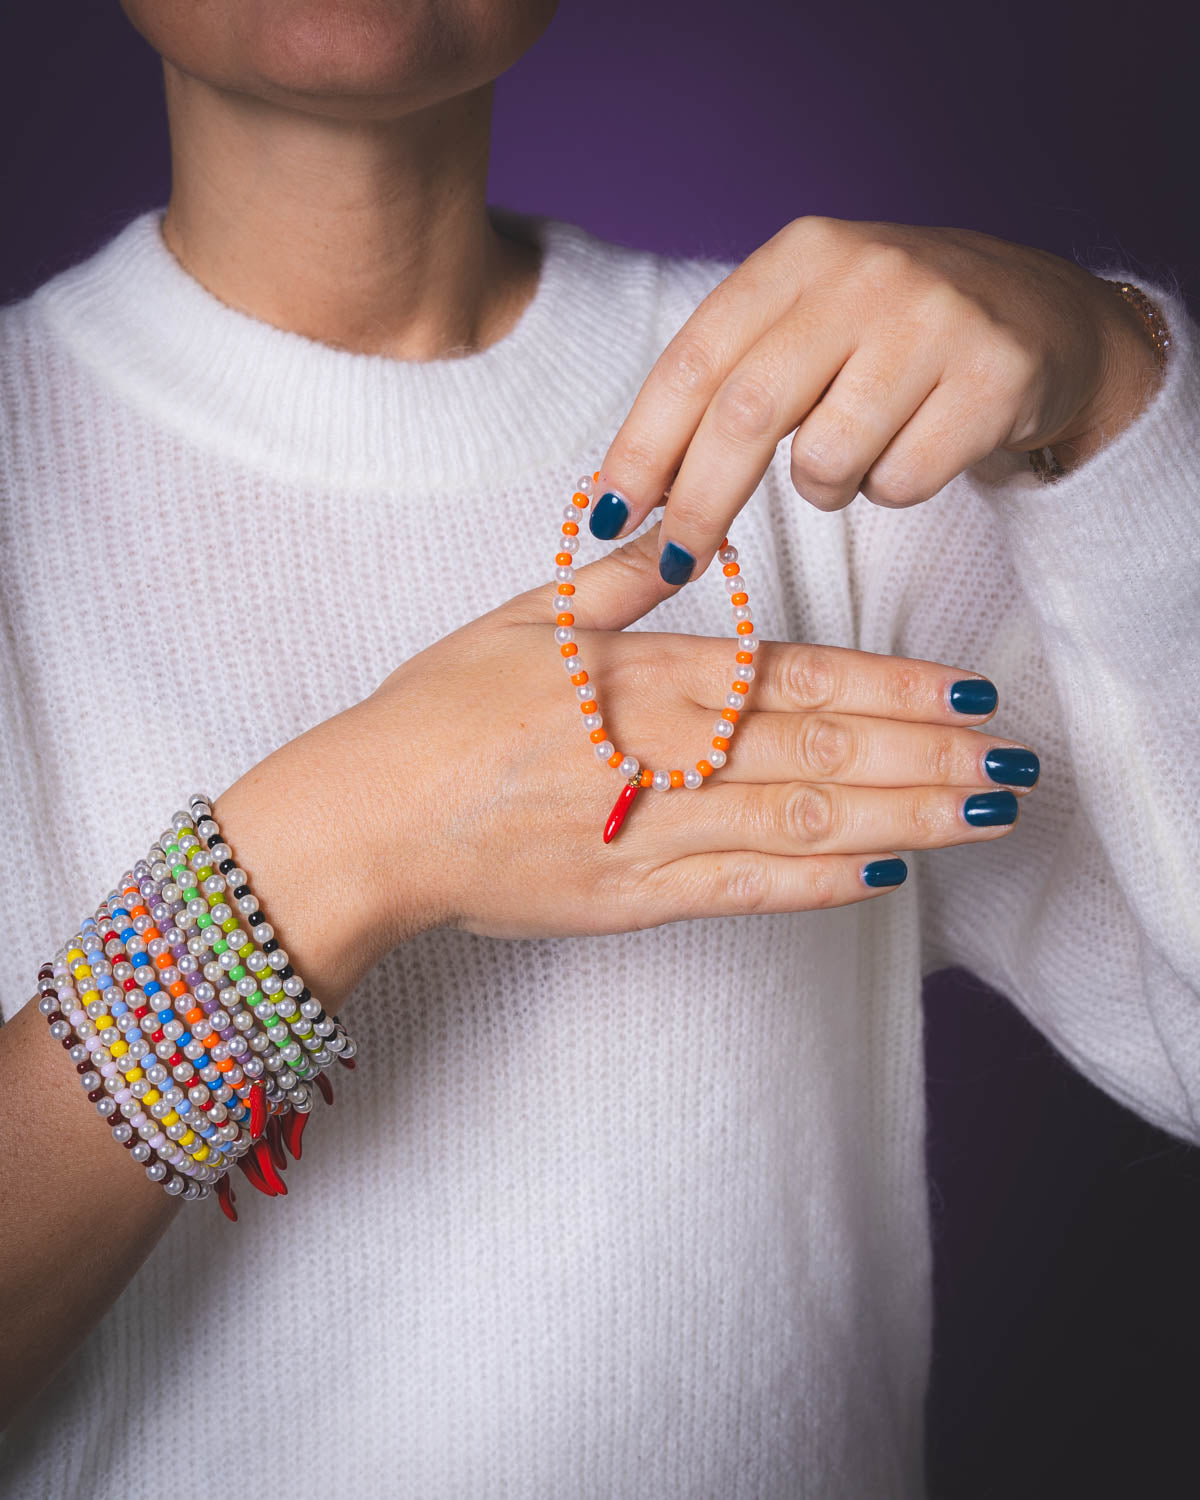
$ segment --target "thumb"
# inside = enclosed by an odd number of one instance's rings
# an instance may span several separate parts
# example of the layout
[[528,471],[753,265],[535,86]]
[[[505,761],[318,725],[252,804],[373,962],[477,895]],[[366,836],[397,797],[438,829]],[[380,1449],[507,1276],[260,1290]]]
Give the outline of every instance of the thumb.
[[577,627],[591,629],[620,630],[650,612],[657,604],[678,591],[680,586],[665,583],[658,570],[660,523],[637,535],[599,559],[574,570],[575,595],[559,596],[554,581],[514,597],[504,609],[508,618],[516,623],[543,623],[553,620],[555,600],[562,600],[562,608],[574,614]]

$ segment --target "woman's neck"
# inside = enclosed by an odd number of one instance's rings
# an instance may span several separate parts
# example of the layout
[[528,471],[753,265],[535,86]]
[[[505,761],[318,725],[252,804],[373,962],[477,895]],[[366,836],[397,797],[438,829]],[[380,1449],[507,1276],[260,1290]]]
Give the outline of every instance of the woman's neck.
[[538,251],[497,234],[486,211],[486,189],[492,93],[491,84],[394,121],[347,121],[304,113],[211,87],[166,65],[166,80],[172,144],[173,188],[163,228],[167,244],[186,270],[223,302],[273,325],[351,351],[422,361],[473,352],[498,341],[516,324],[537,286]]

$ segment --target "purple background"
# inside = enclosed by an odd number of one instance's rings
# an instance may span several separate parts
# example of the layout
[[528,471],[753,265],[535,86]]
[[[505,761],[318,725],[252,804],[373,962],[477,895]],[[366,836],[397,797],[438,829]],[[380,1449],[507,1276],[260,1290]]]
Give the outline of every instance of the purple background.
[[[895,7],[857,0],[834,7],[668,0],[566,0],[545,38],[498,84],[490,200],[576,220],[612,240],[676,252],[741,257],[799,213],[974,227],[1096,264],[1112,258],[1154,277],[1177,277],[1196,306],[1199,240],[1190,154],[1189,57],[1196,55],[1161,9],[1018,3]],[[929,1427],[931,1489],[937,1497],[1158,1495],[1196,1472],[1189,1444],[1196,1341],[1199,1154],[1149,1127],[1078,1077],[1002,998],[955,970],[927,985],[931,1181],[935,1228],[937,1312]],[[0,240],[0,298],[16,297],[104,241],[138,210],[166,200],[168,169],[157,60],[127,26],[115,5],[63,0],[56,6],[6,7],[0,30],[6,229]]]

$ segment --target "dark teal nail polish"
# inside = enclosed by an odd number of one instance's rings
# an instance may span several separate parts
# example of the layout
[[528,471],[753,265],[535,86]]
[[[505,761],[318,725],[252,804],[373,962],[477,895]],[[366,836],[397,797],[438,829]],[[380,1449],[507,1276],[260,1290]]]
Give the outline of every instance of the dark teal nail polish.
[[589,521],[589,528],[595,537],[606,540],[615,538],[627,519],[629,512],[629,507],[625,499],[615,492],[608,491],[599,498],[592,509]]
[[997,691],[993,683],[985,678],[959,680],[951,685],[949,700],[952,708],[961,713],[972,715],[990,713],[995,709],[998,698]]
[[1037,781],[1040,765],[1038,756],[1032,751],[1010,747],[992,748],[985,757],[984,764],[988,775],[993,781],[1004,784],[1030,787]]
[[665,582],[676,585],[686,583],[690,577],[695,565],[695,559],[689,551],[674,542],[668,542],[661,551],[659,565],[660,574]]
[[898,857],[869,862],[861,871],[864,883],[871,887],[882,887],[898,885],[904,881],[908,873],[906,862]]
[[966,819],[972,826],[994,826],[1014,823],[1017,817],[1018,805],[1015,795],[1007,791],[972,794],[964,800],[963,812]]

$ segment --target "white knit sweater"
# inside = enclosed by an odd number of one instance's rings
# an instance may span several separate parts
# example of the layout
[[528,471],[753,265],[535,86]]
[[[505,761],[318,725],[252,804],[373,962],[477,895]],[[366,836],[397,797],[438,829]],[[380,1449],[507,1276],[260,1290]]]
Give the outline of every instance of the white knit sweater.
[[[997,455],[915,509],[818,512],[790,488],[787,440],[732,533],[752,575],[761,634],[933,659],[991,676],[1001,693],[994,729],[1039,751],[1043,778],[1006,839],[913,855],[905,888],[834,911],[691,921],[611,938],[501,941],[443,929],[412,940],[371,973],[344,1013],[361,1043],[360,1068],[310,1130],[286,1200],[246,1193],[236,1228],[209,1203],[190,1207],[5,1449],[0,1490],[10,1500],[135,1500],[201,1484],[225,1495],[428,1499],[876,1500],[919,1496],[931,1310],[920,995],[922,973],[960,962],[1005,992],[1092,1081],[1168,1131],[1200,1140],[1199,700],[1200,696],[1200,354],[1179,297],[1152,285],[1176,338],[1167,383],[1134,425],[1064,482],[1042,487],[1019,456]],[[730,265],[630,251],[556,219],[524,219],[546,252],[536,296],[507,338],[466,359],[413,363],[336,351],[228,310],[179,269],[147,215],[95,257],[3,315],[0,349],[0,789],[4,810],[0,999],[8,1016],[33,992],[36,969],[195,788],[216,794],[274,747],[368,694],[405,657],[547,575],[541,537],[578,472],[596,466],[659,351]],[[660,607],[641,628],[722,633],[724,597],[705,577]],[[587,760],[602,815],[612,793]],[[464,555],[464,528],[488,540]]]

